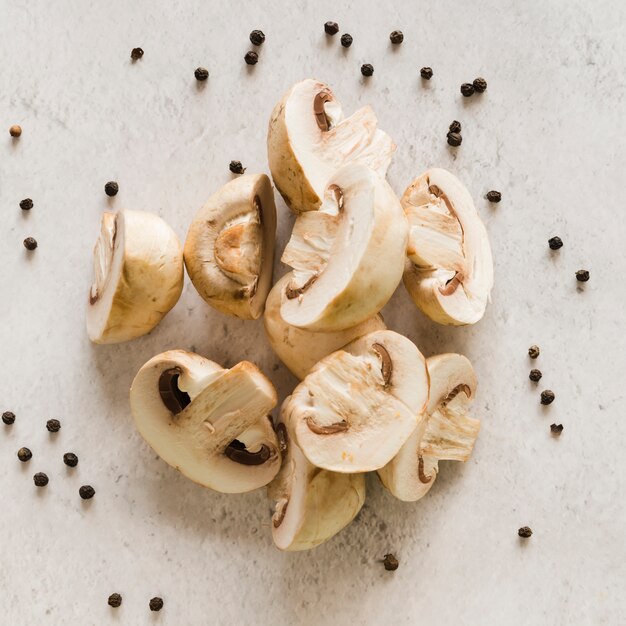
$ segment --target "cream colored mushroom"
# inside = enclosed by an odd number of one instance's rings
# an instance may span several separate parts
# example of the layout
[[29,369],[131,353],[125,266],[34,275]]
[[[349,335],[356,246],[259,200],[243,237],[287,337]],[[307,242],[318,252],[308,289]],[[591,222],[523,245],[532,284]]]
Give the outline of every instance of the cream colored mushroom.
[[282,291],[280,313],[285,322],[293,326],[313,331],[330,332],[351,328],[374,316],[389,300],[401,278],[404,267],[408,225],[399,202],[387,182],[363,165],[350,164],[339,170],[330,178],[324,202],[319,210],[302,214],[296,220],[291,237],[281,259],[293,268],[292,280]]
[[466,414],[476,392],[476,376],[469,360],[460,354],[443,354],[426,359],[430,378],[430,398],[427,409],[414,432],[395,457],[384,467],[377,470],[382,482],[393,495],[404,501],[415,501],[424,496],[434,484],[438,470],[438,461],[444,460],[466,461],[470,456],[480,428],[480,421],[470,417]]
[[155,356],[140,369],[131,386],[130,395],[131,408],[138,431],[159,456],[170,465],[195,482],[223,493],[237,493],[250,491],[268,484],[280,469],[281,456],[269,413],[277,402],[276,391],[270,382],[253,363],[242,361],[229,370],[196,354],[175,349]]
[[[293,551],[310,549],[324,542],[339,532],[351,522],[360,510],[365,500],[365,480],[363,474],[341,474],[317,468],[308,461],[290,434],[289,418],[284,408],[281,412],[281,420],[276,429],[284,457],[280,472],[268,487],[268,497],[272,500],[274,512],[272,516],[272,536],[277,547],[283,550]],[[288,398],[283,406],[288,407],[290,403]]]
[[272,188],[269,178],[263,174],[241,176],[229,182],[216,192],[196,214],[188,232],[184,250],[184,258],[187,271],[196,289],[204,300],[219,311],[244,319],[256,319],[261,316],[267,295],[271,286],[275,243],[276,213]]
[[387,329],[380,313],[350,329],[326,333],[309,331],[291,326],[284,321],[280,315],[281,295],[293,278],[290,273],[281,278],[274,286],[268,295],[264,315],[264,326],[271,346],[281,360],[297,378],[303,379],[312,367],[324,357],[344,346],[355,339],[374,331]]
[[322,203],[329,178],[337,169],[350,162],[362,163],[372,169],[384,178],[396,146],[388,135],[377,127],[377,119],[371,107],[367,106],[360,109],[348,118],[344,118],[341,106],[328,85],[312,79],[307,79],[296,84],[289,90],[273,110],[268,129],[268,156],[271,173],[275,184],[288,206],[297,213],[317,209]]
[[125,210],[117,213],[105,212],[101,220],[101,232],[93,253],[95,278],[90,290],[86,321],[88,336],[94,343],[105,344],[123,342],[149,333],[175,305],[181,294],[184,279],[182,249],[174,232],[160,217],[146,212]]
[[473,324],[481,319],[485,311],[493,284],[493,262],[487,233],[476,210],[469,192],[455,176],[443,169],[433,168],[414,180],[404,193],[401,201],[410,225],[407,266],[404,275],[404,283],[416,305],[431,319],[442,324],[458,325]]
[[354,341],[323,359],[295,389],[286,407],[297,443],[309,461],[315,466],[332,471],[348,473],[376,470],[385,465],[394,457],[415,429],[428,400],[429,385],[425,359],[417,348],[410,340],[392,331],[384,330],[371,333]]

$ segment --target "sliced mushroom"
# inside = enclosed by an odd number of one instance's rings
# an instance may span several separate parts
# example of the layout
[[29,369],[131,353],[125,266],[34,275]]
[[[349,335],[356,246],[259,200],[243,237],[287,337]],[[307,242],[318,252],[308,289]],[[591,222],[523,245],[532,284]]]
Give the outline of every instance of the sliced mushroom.
[[140,369],[133,382],[130,392],[131,409],[139,432],[159,456],[170,465],[195,482],[223,493],[237,493],[250,491],[268,484],[279,470],[281,459],[278,441],[268,414],[277,402],[276,391],[270,382],[253,363],[242,361],[229,370],[196,354],[174,349],[155,356]]
[[[281,413],[281,420],[277,428],[280,437],[284,442],[286,451],[281,469],[275,479],[268,487],[268,497],[273,501],[272,534],[276,546],[281,549],[291,551],[311,549],[335,535],[352,521],[363,505],[365,498],[365,482],[363,474],[341,474],[317,468],[310,463],[297,445],[290,431],[288,415],[284,409]],[[289,398],[283,406],[289,406]]]
[[296,219],[291,238],[283,254],[282,261],[293,268],[292,279],[282,290],[281,315],[285,322],[293,326],[313,331],[330,332],[351,328],[374,316],[389,300],[401,278],[404,267],[408,225],[396,196],[386,181],[364,165],[350,164],[337,171],[329,181],[324,202],[319,210],[302,214]]
[[125,210],[117,213],[104,212],[101,222],[101,232],[94,249],[94,282],[90,289],[86,321],[88,336],[94,343],[105,344],[123,342],[149,333],[173,307],[179,299],[183,285],[183,260],[181,246],[174,232],[160,217],[146,212]]
[[264,316],[264,323],[267,336],[273,349],[281,360],[297,378],[303,379],[312,367],[321,359],[359,337],[378,330],[384,330],[386,326],[380,313],[356,326],[345,330],[324,333],[308,331],[291,326],[284,321],[280,315],[281,295],[293,279],[291,273],[284,276],[274,285],[267,298]]
[[465,461],[470,457],[480,426],[479,420],[470,417],[466,414],[476,392],[476,379],[474,371],[468,359],[460,354],[443,354],[426,359],[430,380],[430,398],[427,409],[414,432],[395,457],[384,467],[377,470],[382,482],[393,495],[404,501],[415,501],[424,496],[431,488],[436,478],[439,460]]
[[289,413],[297,443],[312,464],[323,469],[346,473],[371,471],[384,466],[394,457],[415,429],[428,400],[429,385],[425,359],[415,345],[409,340],[393,331],[385,330],[371,333],[356,340],[322,360],[296,388],[286,408]]
[[263,174],[239,176],[219,189],[196,214],[188,232],[184,250],[184,258],[187,271],[195,287],[204,300],[219,311],[244,319],[256,319],[261,316],[267,295],[271,286],[275,243],[276,213],[272,188],[269,178]]
[[493,284],[493,263],[488,236],[468,191],[458,179],[446,170],[433,168],[414,180],[404,193],[401,201],[410,225],[409,245],[407,249],[408,261],[404,276],[404,283],[416,305],[431,319],[442,324],[457,325],[473,324],[481,319],[485,311]]
[[307,79],[296,84],[288,91],[272,112],[268,133],[268,157],[273,180],[288,206],[297,213],[317,209],[322,203],[328,179],[340,167],[351,162],[361,163],[372,169],[384,178],[396,146],[388,135],[377,127],[377,119],[370,106],[363,107],[345,120],[340,105],[328,85],[312,79]]

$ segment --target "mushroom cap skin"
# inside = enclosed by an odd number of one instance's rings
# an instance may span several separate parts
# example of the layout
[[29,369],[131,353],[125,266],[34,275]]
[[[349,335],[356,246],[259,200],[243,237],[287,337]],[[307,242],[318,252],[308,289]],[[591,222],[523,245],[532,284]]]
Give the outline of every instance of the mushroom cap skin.
[[396,146],[388,135],[377,127],[377,119],[371,107],[365,106],[349,117],[344,118],[341,106],[328,85],[313,79],[307,79],[293,85],[276,106],[271,115],[268,132],[268,158],[273,181],[287,204],[295,213],[318,209],[322,202],[327,182],[333,172],[348,162],[357,162],[368,166],[384,178]]
[[265,174],[243,175],[229,182],[216,192],[196,214],[188,232],[184,248],[184,259],[188,274],[197,291],[208,304],[222,312],[243,319],[257,319],[262,315],[267,295],[271,287],[275,244],[276,222],[276,210],[271,182]]
[[181,350],[172,350],[155,356],[140,369],[133,381],[130,392],[131,409],[137,429],[146,441],[163,460],[196,483],[223,493],[238,493],[250,491],[266,485],[273,479],[280,467],[281,455],[269,413],[277,402],[276,391],[270,382],[253,363],[242,361],[229,370],[198,355]]
[[385,466],[377,471],[382,483],[394,496],[404,501],[416,501],[426,495],[434,483],[437,476],[439,460],[449,460],[466,461],[470,455],[480,427],[480,421],[467,416],[467,410],[475,396],[477,384],[475,373],[469,360],[460,354],[443,354],[426,359],[430,380],[430,397],[428,405],[416,429],[395,457]]
[[298,445],[309,461],[317,467],[340,473],[355,473],[375,470],[384,466],[396,455],[415,429],[428,401],[429,383],[425,358],[410,340],[392,331],[384,330],[371,333],[352,342],[340,350],[333,353],[318,363],[297,387],[285,407]]
[[345,166],[336,172],[329,181],[324,202],[318,211],[305,212],[297,218],[289,241],[281,260],[293,268],[292,282],[282,293],[281,316],[288,324],[311,331],[330,332],[348,329],[365,321],[378,313],[391,297],[402,277],[408,233],[408,224],[398,200],[388,183],[373,171],[362,165],[353,163]]
[[182,249],[176,235],[163,219],[148,212],[124,210],[116,213],[104,212],[101,222],[101,232],[94,249],[94,269],[95,279],[90,290],[86,319],[87,332],[91,341],[100,344],[111,344],[130,340],[149,333],[176,304],[182,291],[184,278]]
[[432,320],[442,324],[453,325],[475,324],[483,317],[493,285],[493,261],[487,232],[476,210],[470,194],[457,177],[442,169],[433,167],[412,182],[400,200],[410,225],[406,267],[403,278],[406,287],[416,305]]
[[281,295],[293,278],[291,272],[278,280],[267,297],[264,315],[264,326],[271,346],[280,359],[297,378],[302,380],[314,365],[327,355],[341,348],[355,339],[374,331],[387,329],[380,313],[351,328],[339,331],[323,333],[304,330],[287,324],[280,315]]
[[274,542],[279,549],[287,551],[297,551],[311,549],[329,539],[349,524],[359,512],[365,500],[365,474],[341,474],[317,468],[310,463],[296,444],[286,417],[281,410],[281,419],[278,429],[283,425],[283,435],[286,447],[282,466],[277,476],[268,487],[268,497],[274,502],[274,511],[271,528]]

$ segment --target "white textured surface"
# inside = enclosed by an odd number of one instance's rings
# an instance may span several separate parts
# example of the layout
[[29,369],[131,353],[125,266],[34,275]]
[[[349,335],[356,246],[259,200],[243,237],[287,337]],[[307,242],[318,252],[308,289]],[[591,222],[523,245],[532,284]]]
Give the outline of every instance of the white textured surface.
[[[623,186],[625,158],[625,3],[615,0],[436,2],[205,2],[0,0],[0,288],[0,409],[17,413],[14,427],[0,426],[2,624],[531,624],[616,624],[624,621],[625,478],[623,394],[626,375]],[[266,171],[265,132],[272,105],[293,82],[312,75],[332,83],[347,112],[370,102],[399,147],[389,177],[397,192],[430,164],[449,168],[469,186],[492,238],[497,281],[486,317],[472,329],[435,327],[417,312],[401,288],[383,313],[390,326],[409,335],[427,355],[452,350],[467,354],[475,364],[481,384],[474,414],[484,420],[473,458],[466,466],[444,464],[437,484],[423,501],[410,505],[396,501],[371,477],[367,502],[357,521],[332,541],[310,553],[282,554],[272,547],[265,493],[226,497],[195,486],[155,457],[133,429],[126,393],[135,371],[152,355],[167,348],[186,347],[228,365],[248,357],[272,377],[283,397],[295,382],[269,350],[260,324],[230,320],[205,306],[188,281],[179,305],[151,335],[119,347],[90,346],[84,331],[84,310],[101,210],[123,207],[156,211],[183,237],[194,211],[229,177],[228,161],[240,158],[251,171]],[[257,66],[249,70],[242,61],[253,27],[267,34]],[[540,344],[543,379],[538,387],[528,381],[528,345]],[[460,83],[483,74],[490,84],[484,96],[462,100]],[[346,52],[321,27],[330,18],[355,37]],[[451,120],[462,121],[464,144],[454,152],[444,141]],[[387,550],[398,554],[401,568],[389,574],[378,561]],[[293,221],[280,200],[281,246]],[[387,36],[394,27],[405,31],[405,44],[392,50]],[[579,291],[573,273],[582,266],[591,270],[591,281]],[[96,486],[95,499],[82,503],[76,490],[86,482]],[[503,192],[502,204],[491,207],[481,196],[492,187]],[[36,491],[31,478],[37,470],[50,474],[49,487]],[[68,449],[80,455],[79,467],[67,470],[60,459]],[[549,408],[539,406],[539,390],[548,387],[558,396]],[[211,70],[207,84],[198,87],[192,72],[200,64]],[[163,595],[166,608],[151,615],[146,604],[152,595]],[[102,185],[112,178],[121,184],[117,198],[107,200]],[[33,461],[21,465],[14,455],[22,444],[33,449]],[[49,417],[62,419],[62,432],[51,437],[44,428]],[[105,602],[112,591],[123,593],[124,605],[115,612]],[[416,73],[423,64],[434,67],[434,80],[424,85]],[[363,82],[358,69],[364,61],[375,65],[375,77]],[[558,233],[566,247],[551,255],[546,240]],[[528,542],[519,541],[516,528],[527,523],[535,532]],[[22,138],[14,143],[6,131],[13,122],[23,125]],[[32,197],[36,207],[26,215],[17,206],[22,197]],[[128,56],[133,46],[144,47],[145,57],[133,65]],[[550,422],[566,426],[560,440],[549,436]],[[32,234],[40,245],[31,255],[21,241]]]

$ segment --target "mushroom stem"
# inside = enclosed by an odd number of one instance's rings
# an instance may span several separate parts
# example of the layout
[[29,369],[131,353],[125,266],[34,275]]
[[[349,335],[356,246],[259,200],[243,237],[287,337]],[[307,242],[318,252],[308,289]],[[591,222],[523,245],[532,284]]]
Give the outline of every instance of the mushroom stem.
[[324,435],[329,434],[333,434],[348,431],[349,426],[346,420],[342,420],[338,422],[329,425],[321,426],[316,423],[312,416],[307,416],[306,421],[308,427],[313,433]]
[[324,103],[331,101],[332,97],[329,92],[330,91],[324,89],[317,93],[313,102],[313,111],[318,127],[325,132],[330,130],[330,121],[325,111]]

